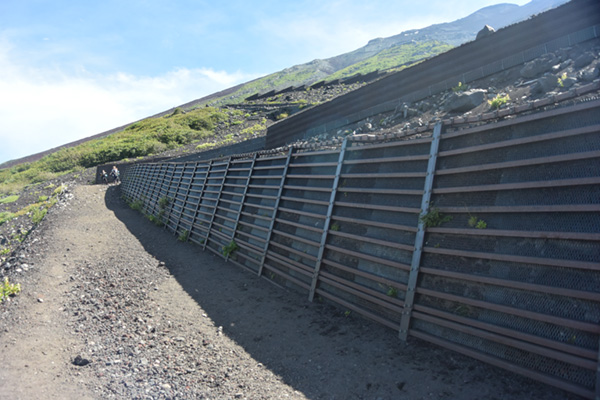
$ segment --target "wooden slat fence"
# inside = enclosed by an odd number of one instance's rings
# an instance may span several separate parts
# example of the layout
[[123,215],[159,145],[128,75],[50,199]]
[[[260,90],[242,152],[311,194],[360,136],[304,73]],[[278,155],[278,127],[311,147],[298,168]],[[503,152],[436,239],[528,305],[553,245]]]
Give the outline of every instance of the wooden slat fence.
[[317,151],[293,147],[276,154],[261,152],[205,162],[140,164],[129,167],[123,174],[122,192],[130,202],[138,202],[143,212],[183,240],[189,240],[239,266],[282,286],[306,293],[309,300],[327,300],[398,331],[401,339],[416,337],[588,398],[599,397],[598,374],[600,319],[600,100],[462,130],[439,124],[424,137],[410,140],[367,141],[359,136]]

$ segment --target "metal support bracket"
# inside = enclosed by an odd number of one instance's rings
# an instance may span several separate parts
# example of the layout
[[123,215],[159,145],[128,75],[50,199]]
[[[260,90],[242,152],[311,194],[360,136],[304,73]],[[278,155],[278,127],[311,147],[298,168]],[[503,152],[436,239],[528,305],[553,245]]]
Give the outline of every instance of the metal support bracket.
[[267,235],[259,268],[257,275],[261,277],[268,250],[268,249],[278,210],[280,201],[282,196],[284,187],[285,181],[291,160],[294,148],[290,147],[284,168],[282,174],[280,185],[275,203],[269,228]]
[[203,251],[205,250],[209,240],[210,234],[218,208],[222,194],[224,186],[229,170],[231,163],[231,156],[228,159],[219,191],[216,201],[214,210],[212,214],[207,233],[203,247]]
[[332,190],[326,215],[319,249],[312,278],[311,286],[309,294],[309,301],[312,302],[314,298],[315,293],[323,257],[330,224],[331,218],[339,184],[339,181],[342,169],[348,141],[348,137],[345,137],[342,144],[340,151],[336,170],[334,180],[332,184]]
[[[399,332],[399,336],[402,341],[406,342],[412,314],[420,264],[425,233],[425,226],[420,217],[419,219],[413,254],[404,303],[404,309],[401,320]],[[442,127],[442,123],[438,122],[434,128],[430,151],[426,177],[421,205],[421,212],[420,216],[426,214],[429,208],[438,153],[441,136]]]

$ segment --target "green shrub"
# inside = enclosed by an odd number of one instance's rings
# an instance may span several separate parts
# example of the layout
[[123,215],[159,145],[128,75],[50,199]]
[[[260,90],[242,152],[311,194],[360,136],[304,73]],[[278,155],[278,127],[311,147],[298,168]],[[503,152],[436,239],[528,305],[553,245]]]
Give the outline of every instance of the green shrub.
[[236,242],[232,240],[228,245],[222,247],[221,252],[226,258],[230,257],[231,253],[232,254],[239,248]]
[[0,304],[5,299],[10,296],[13,296],[17,294],[21,291],[21,287],[20,284],[10,284],[9,281],[8,277],[5,277],[3,285],[0,286]]
[[165,196],[159,199],[159,207],[164,210],[169,204],[170,204],[171,200],[169,197]]
[[471,216],[468,221],[468,225],[471,227],[473,227],[479,229],[486,229],[487,227],[487,223],[484,221],[479,219],[475,216]]
[[48,200],[48,196],[47,196],[41,195],[43,196],[39,196],[38,201],[39,202],[44,202]]
[[130,208],[132,208],[133,210],[140,211],[141,213],[143,206],[143,202],[140,200],[136,200],[130,204]]
[[196,145],[196,150],[204,151],[205,150],[209,150],[217,146],[217,144],[215,143],[204,143],[197,146]]
[[187,230],[183,230],[178,237],[178,240],[182,242],[187,242],[189,237],[190,232]]
[[261,131],[265,131],[266,129],[266,125],[260,124],[256,124],[252,126],[245,129],[241,131],[242,134],[253,135],[258,135]]
[[492,109],[497,109],[508,102],[510,99],[509,95],[507,93],[504,97],[499,94],[491,100],[488,100],[488,103]]
[[439,209],[435,208],[431,208],[428,212],[420,216],[420,221],[427,227],[437,227],[444,223],[451,221],[454,218],[451,216],[445,216],[439,212]]
[[464,84],[461,82],[459,82],[457,86],[453,88],[452,87],[453,92],[457,93],[458,92],[466,91],[468,89],[468,85]]
[[32,222],[35,224],[37,224],[43,220],[47,213],[47,209],[45,208],[35,208],[32,212],[30,217]]
[[[164,222],[162,220],[162,214],[158,216],[150,215],[148,215],[147,218],[154,224],[159,227],[160,227],[164,226]],[[141,208],[140,209],[141,211]]]
[[566,72],[559,77],[557,82],[559,87],[564,87],[564,80],[568,77]]
[[14,213],[8,212],[0,212],[0,225],[11,220],[16,217]]

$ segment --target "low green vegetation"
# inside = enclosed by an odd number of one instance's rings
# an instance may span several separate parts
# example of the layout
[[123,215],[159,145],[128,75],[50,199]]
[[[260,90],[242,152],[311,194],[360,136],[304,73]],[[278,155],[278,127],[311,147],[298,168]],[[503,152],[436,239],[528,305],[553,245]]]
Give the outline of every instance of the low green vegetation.
[[17,294],[21,291],[21,287],[20,284],[13,284],[9,283],[9,279],[6,276],[3,283],[0,287],[0,303],[10,296],[13,296]]
[[114,162],[128,158],[135,158],[155,154],[191,143],[197,140],[206,140],[214,137],[214,130],[218,123],[229,120],[228,112],[210,107],[205,107],[186,112],[175,110],[171,115],[155,118],[150,118],[137,122],[120,132],[115,133],[105,138],[89,141],[78,146],[60,150],[35,162],[21,164],[12,168],[0,170],[0,196],[15,195],[23,190],[25,186],[50,180],[58,176],[102,164]]
[[507,94],[503,96],[499,94],[492,99],[493,100],[488,100],[488,103],[492,109],[497,109],[508,102],[510,99],[509,95]]
[[236,242],[232,240],[230,243],[225,246],[222,247],[221,252],[226,258],[228,258],[239,248]]
[[157,216],[153,215],[149,214],[151,215],[147,215],[148,220],[152,222],[154,224],[159,227],[163,227],[164,225],[164,223],[162,219],[162,215]]
[[36,208],[32,211],[31,215],[31,219],[34,224],[37,224],[42,221],[42,219],[46,216],[47,212],[47,208]]
[[476,216],[471,216],[468,221],[468,225],[471,227],[478,229],[486,229],[487,227],[487,223],[483,220],[478,219]]
[[10,212],[0,212],[0,225],[15,218],[15,214]]
[[265,122],[256,124],[250,127],[246,128],[241,131],[242,134],[255,136],[260,134],[261,132],[266,130],[267,129],[266,124],[266,120]]
[[[49,208],[50,208],[58,202],[57,196],[62,192],[55,189],[53,196],[49,198],[48,196],[40,196],[37,202],[26,206],[15,212],[0,212],[0,225],[13,219],[24,215],[28,215],[34,224],[38,224],[45,216]],[[63,186],[58,188],[63,188]]]
[[465,91],[468,89],[468,85],[464,84],[463,82],[459,82],[457,86],[451,89],[456,93]]
[[420,216],[420,221],[427,227],[437,227],[444,223],[449,222],[454,218],[451,216],[446,216],[440,213],[439,209],[435,208],[431,208],[428,212]]
[[564,80],[568,77],[566,72],[559,77],[558,78],[557,83],[559,87],[564,87]]
[[20,196],[16,195],[13,195],[0,199],[0,204],[6,204],[14,202],[18,200]]
[[179,233],[178,240],[182,242],[187,242],[189,237],[190,232],[188,230],[183,230],[180,234]]
[[361,73],[362,75],[379,70],[391,70],[391,71],[404,69],[421,61],[452,49],[452,46],[438,41],[428,41],[417,43],[408,43],[391,47],[381,52],[374,56],[331,74],[325,79],[328,81],[352,76]]
[[136,211],[137,211],[141,212],[143,208],[143,201],[138,199],[134,201],[129,204],[130,208]]

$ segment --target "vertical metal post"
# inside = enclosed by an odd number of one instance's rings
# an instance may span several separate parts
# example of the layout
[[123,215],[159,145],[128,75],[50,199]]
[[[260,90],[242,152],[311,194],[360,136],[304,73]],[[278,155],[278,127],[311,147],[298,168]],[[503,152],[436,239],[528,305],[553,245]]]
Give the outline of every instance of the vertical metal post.
[[[170,203],[169,212],[168,214],[165,212],[166,221],[164,226],[164,230],[167,227],[172,209],[173,209],[173,204],[175,200],[175,196],[171,199]],[[173,166],[173,169],[169,178],[169,182],[166,191],[167,189],[167,197],[173,181],[173,177],[175,173],[176,168],[174,163],[168,163]],[[169,169],[169,165],[167,165],[167,172]],[[176,196],[176,192],[175,190],[175,194]]]
[[[241,216],[242,210],[243,209],[249,187],[257,157],[256,151],[253,156],[248,174],[248,178],[244,189],[240,203],[240,207],[237,213],[231,237],[232,240],[234,240]],[[226,255],[226,262],[230,256]]]
[[160,185],[159,180],[161,169],[161,164],[154,164],[154,168],[155,172],[153,175],[153,182],[151,198],[154,199],[153,206],[151,210],[151,215],[155,215],[159,206],[160,194]]
[[[162,176],[161,179],[158,191],[158,198],[159,196],[158,202],[160,203],[162,191],[162,189],[165,183],[166,179],[166,175],[168,171],[168,164],[167,164],[162,163],[160,167]],[[167,205],[165,204],[164,208],[162,208],[159,212],[160,221],[164,224],[164,215],[165,209]],[[168,189],[167,187],[165,196],[168,200]],[[163,170],[164,167],[164,172]],[[160,204],[159,207],[160,209]],[[162,216],[161,214],[162,211]]]
[[[177,198],[179,191],[181,188],[181,186],[185,172],[185,164],[187,163],[183,163],[180,176],[177,185],[177,187],[175,191],[174,199],[173,204]],[[177,233],[177,229],[181,216],[181,214],[182,208],[179,214],[176,218],[175,225],[173,233],[175,236]]]
[[280,201],[282,196],[284,187],[285,181],[291,160],[292,155],[294,148],[290,147],[284,168],[282,173],[282,177],[280,182],[280,186],[275,203],[269,228],[266,239],[262,257],[257,275],[261,277],[268,250],[268,249],[278,210]]
[[343,165],[347,145],[348,141],[348,137],[345,137],[342,144],[339,155],[338,162],[333,183],[332,184],[332,189],[323,229],[320,245],[313,273],[311,286],[309,294],[309,301],[312,302],[314,298],[315,293],[323,257],[332,214],[339,184],[339,181]]
[[219,190],[219,193],[217,197],[215,206],[209,225],[205,241],[203,246],[203,250],[205,250],[208,243],[209,237],[218,208],[220,200],[222,194],[225,181],[227,177],[228,172],[231,162],[231,157],[229,157],[227,163],[224,173],[223,178],[221,182],[221,186]]
[[[175,229],[175,234],[176,234],[183,216],[185,207],[188,201],[190,191],[192,183],[195,177],[196,172],[198,163],[195,163],[194,168],[191,175],[189,183],[186,190],[182,207]],[[183,171],[182,176],[184,175],[186,170],[186,165],[189,163],[184,163],[184,167]],[[189,231],[188,233],[188,239],[189,237]]]
[[[419,218],[413,253],[404,304],[400,325],[399,336],[402,341],[407,341],[409,326],[413,308],[419,270],[425,234],[425,226],[420,217]],[[441,135],[442,127],[442,123],[438,122],[434,128],[425,182],[423,195],[421,205],[421,215],[427,213],[429,207],[433,185],[437,158]]]
[[[205,188],[208,177],[209,176],[213,161],[211,160],[208,164],[208,168],[206,172],[200,193],[198,197],[198,202],[194,211],[193,217],[192,220],[192,225],[190,229],[190,238],[193,231],[194,225],[195,224],[199,209],[200,209]],[[197,163],[196,165],[196,169],[198,167]]]

